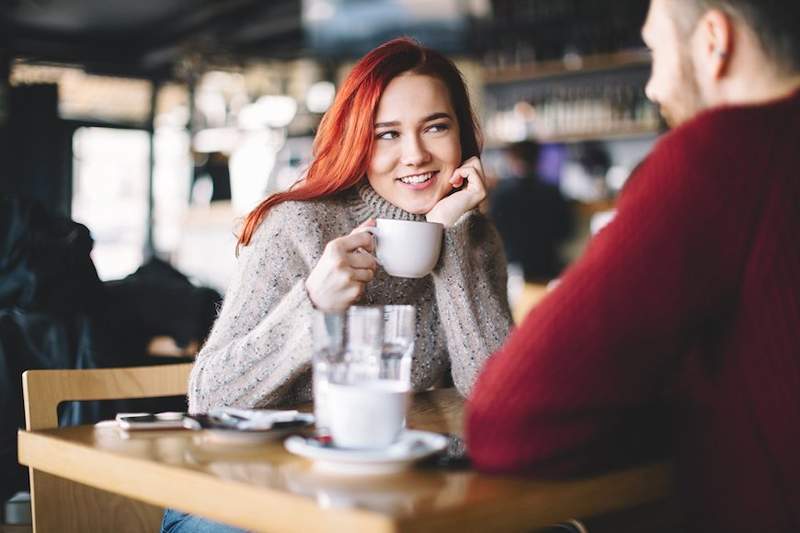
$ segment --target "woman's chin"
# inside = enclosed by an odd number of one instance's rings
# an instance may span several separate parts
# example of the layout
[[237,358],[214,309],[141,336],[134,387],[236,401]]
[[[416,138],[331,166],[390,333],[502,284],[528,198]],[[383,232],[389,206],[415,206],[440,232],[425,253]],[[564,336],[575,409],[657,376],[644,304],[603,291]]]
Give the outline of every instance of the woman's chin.
[[415,194],[410,196],[405,194],[403,195],[398,195],[399,197],[392,199],[387,198],[388,201],[397,207],[407,212],[417,215],[426,215],[433,208],[436,203],[435,199],[430,195],[426,198],[419,197],[415,198]]
[[405,211],[417,215],[423,216],[430,212],[436,202],[403,202],[399,207]]

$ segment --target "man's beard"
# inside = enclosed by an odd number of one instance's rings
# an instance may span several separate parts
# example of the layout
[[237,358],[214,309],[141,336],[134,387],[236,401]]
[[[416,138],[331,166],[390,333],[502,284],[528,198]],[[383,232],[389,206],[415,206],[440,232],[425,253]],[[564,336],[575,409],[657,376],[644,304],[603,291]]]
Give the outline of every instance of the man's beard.
[[687,46],[683,46],[681,52],[681,67],[677,94],[679,96],[672,105],[660,105],[660,112],[667,124],[673,128],[689,120],[707,107],[698,83],[693,59]]

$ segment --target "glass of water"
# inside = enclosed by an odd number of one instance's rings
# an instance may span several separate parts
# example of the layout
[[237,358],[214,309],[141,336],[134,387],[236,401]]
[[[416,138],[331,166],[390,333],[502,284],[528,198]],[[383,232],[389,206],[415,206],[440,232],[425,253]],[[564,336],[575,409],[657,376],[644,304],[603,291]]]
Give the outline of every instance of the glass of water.
[[312,317],[312,380],[316,426],[319,433],[327,433],[330,421],[329,406],[329,390],[331,384],[353,384],[378,379],[383,341],[384,323],[383,309],[379,306],[352,306],[345,312],[327,312],[315,311]]
[[312,366],[312,378],[314,410],[317,431],[326,434],[329,426],[329,416],[327,406],[327,395],[331,374],[344,357],[346,344],[346,313],[327,313],[319,311],[315,311],[312,316],[312,343],[313,347]]
[[347,325],[345,365],[337,368],[333,380],[339,383],[352,383],[377,379],[379,374],[381,352],[384,336],[384,329],[383,308],[379,306],[351,306],[347,312]]
[[379,379],[397,381],[409,387],[411,383],[411,365],[415,342],[416,332],[416,318],[415,307],[410,305],[385,305],[383,309],[384,330],[380,361]]

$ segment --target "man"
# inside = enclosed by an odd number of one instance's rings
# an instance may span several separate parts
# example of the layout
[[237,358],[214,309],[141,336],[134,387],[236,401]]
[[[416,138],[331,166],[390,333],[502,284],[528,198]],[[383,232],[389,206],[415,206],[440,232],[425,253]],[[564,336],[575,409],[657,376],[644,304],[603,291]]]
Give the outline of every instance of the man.
[[642,36],[653,53],[652,76],[645,90],[673,127],[633,176],[619,202],[617,218],[594,238],[583,258],[563,275],[562,282],[528,317],[486,365],[469,401],[467,438],[474,461],[481,470],[545,476],[580,474],[652,458],[660,443],[671,444],[686,523],[694,531],[800,532],[800,183],[800,2],[776,0],[652,0]]
[[563,266],[559,253],[559,245],[570,235],[572,220],[568,205],[557,188],[542,181],[537,174],[540,146],[532,141],[519,141],[508,146],[505,151],[509,171],[508,176],[502,178],[490,195],[490,214],[502,238],[508,262],[521,265],[526,281],[536,282],[547,281],[559,275]]

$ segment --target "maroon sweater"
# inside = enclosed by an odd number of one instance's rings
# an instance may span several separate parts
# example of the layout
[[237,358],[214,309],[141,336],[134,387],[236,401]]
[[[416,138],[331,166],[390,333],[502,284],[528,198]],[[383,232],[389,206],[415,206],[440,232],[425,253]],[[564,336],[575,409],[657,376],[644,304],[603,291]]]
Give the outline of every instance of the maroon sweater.
[[564,276],[561,283],[531,313],[487,363],[468,403],[467,442],[476,466],[484,471],[546,476],[580,475],[649,458],[659,442],[671,445],[688,521],[695,531],[800,532],[800,91],[766,106],[730,107],[708,111],[663,137],[633,177],[619,201],[617,218],[593,239],[584,256]]

